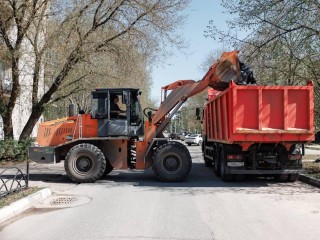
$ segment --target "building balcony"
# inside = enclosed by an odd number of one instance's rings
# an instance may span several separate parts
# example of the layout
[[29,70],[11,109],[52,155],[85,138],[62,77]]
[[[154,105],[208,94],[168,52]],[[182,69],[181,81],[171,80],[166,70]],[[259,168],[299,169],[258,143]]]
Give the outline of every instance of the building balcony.
[[12,88],[13,84],[12,86],[12,81],[11,81],[7,79],[3,79],[1,82],[2,86],[2,91],[3,89],[4,94],[10,96],[11,94]]
[[5,93],[9,93],[10,94],[12,90],[12,81],[8,80],[9,79],[4,79],[2,82],[2,88]]

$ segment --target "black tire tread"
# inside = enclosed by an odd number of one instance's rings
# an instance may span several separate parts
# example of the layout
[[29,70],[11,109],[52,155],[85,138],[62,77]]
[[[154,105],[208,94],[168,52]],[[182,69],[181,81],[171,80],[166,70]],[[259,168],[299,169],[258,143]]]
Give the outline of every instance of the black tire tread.
[[[72,147],[66,156],[64,165],[65,169],[66,172],[68,176],[73,182],[80,183],[88,183],[93,182],[97,180],[104,174],[106,167],[106,160],[104,156],[104,155],[99,148],[91,144],[87,143],[81,143]],[[80,179],[73,175],[70,169],[68,164],[69,160],[73,153],[79,150],[80,149],[85,149],[91,151],[98,157],[97,161],[101,161],[101,166],[97,174],[93,175],[92,176],[85,179]]]
[[[191,156],[186,146],[178,142],[171,141],[167,143],[160,146],[155,152],[153,156],[153,164],[152,168],[155,175],[158,179],[159,181],[166,182],[179,182],[185,180],[188,176],[192,166],[192,161]],[[158,156],[167,148],[172,146],[176,146],[174,147],[186,155],[183,158],[183,163],[186,163],[183,167],[183,171],[180,171],[175,178],[168,178],[165,173],[161,171],[161,167],[157,163],[156,164]]]
[[106,161],[106,166],[105,170],[103,174],[103,176],[107,176],[111,171],[112,173],[113,167],[107,159]]
[[213,167],[213,164],[211,160],[205,157],[204,158],[204,162],[206,167]]
[[[225,167],[226,165],[226,159],[224,159],[225,155],[225,150],[223,146],[221,147],[223,148],[221,148],[219,156],[220,156],[220,176],[222,181],[227,182],[234,181],[234,174],[226,174],[222,171],[222,167]],[[223,160],[225,161],[222,161]]]
[[277,174],[279,175],[275,175],[274,177],[276,181],[285,182],[289,181],[288,180],[289,175],[287,174]]
[[290,182],[294,182],[297,181],[299,177],[299,173],[295,173],[297,174],[290,174],[288,178],[289,183]]

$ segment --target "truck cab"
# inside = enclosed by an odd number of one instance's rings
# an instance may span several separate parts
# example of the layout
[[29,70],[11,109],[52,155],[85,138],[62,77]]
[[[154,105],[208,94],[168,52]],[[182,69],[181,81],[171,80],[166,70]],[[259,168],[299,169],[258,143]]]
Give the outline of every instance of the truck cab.
[[123,89],[97,89],[91,93],[91,99],[91,112],[90,112],[92,119],[97,119],[98,123],[98,137],[119,136],[142,136],[144,133],[143,122],[143,118],[142,114],[141,107],[139,100],[141,93],[138,89],[127,88]]

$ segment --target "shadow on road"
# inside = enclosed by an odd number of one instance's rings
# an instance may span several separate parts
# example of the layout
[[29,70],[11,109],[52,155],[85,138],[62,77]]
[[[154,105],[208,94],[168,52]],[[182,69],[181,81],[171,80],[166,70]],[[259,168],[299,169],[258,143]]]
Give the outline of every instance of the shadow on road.
[[182,194],[191,194],[195,195],[200,194],[215,194],[223,192],[228,193],[235,193],[254,194],[258,193],[271,194],[277,194],[285,196],[291,195],[311,193],[317,192],[320,193],[320,189],[304,184],[298,181],[293,183],[289,182],[278,182],[270,178],[261,178],[249,177],[240,182],[224,182],[219,178],[215,176],[212,168],[206,168],[203,163],[194,163],[190,174],[187,180],[183,182],[167,183],[159,182],[154,176],[152,170],[148,170],[139,172],[135,171],[130,172],[116,171],[96,182],[95,184],[104,184],[108,187],[120,187],[125,185],[129,185],[141,188],[142,189],[160,191],[158,190],[174,192]]
[[[275,181],[270,178],[259,178],[249,177],[240,182],[224,182],[219,178],[214,175],[213,168],[206,168],[202,162],[193,162],[192,169],[189,176],[186,181],[169,183],[159,182],[154,175],[151,168],[146,170],[114,170],[107,176],[103,177],[94,183],[89,183],[87,184],[104,186],[108,188],[112,187],[131,186],[137,187],[141,189],[152,189],[166,191],[175,191],[188,194],[207,193],[213,194],[221,192],[239,192],[248,194],[261,193],[280,194],[285,195],[302,194],[314,192],[320,193],[320,189],[304,184],[298,181],[293,183],[288,182],[282,183]],[[49,167],[35,166],[30,172],[29,181],[38,181],[50,183],[65,184],[73,184],[64,171],[63,166],[53,168]]]

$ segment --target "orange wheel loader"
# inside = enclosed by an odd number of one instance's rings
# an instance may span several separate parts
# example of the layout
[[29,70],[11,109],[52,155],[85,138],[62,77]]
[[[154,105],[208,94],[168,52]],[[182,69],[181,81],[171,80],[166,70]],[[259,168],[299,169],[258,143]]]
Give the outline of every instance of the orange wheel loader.
[[[155,110],[148,108],[142,111],[139,100],[140,93],[138,89],[127,88],[97,89],[91,93],[91,109],[89,113],[79,114],[56,120],[41,123],[39,127],[36,146],[29,147],[29,159],[41,163],[57,163],[64,159],[65,171],[71,180],[78,183],[93,182],[115,169],[144,169],[152,167],[155,175],[160,181],[181,181],[187,178],[191,169],[192,163],[190,154],[186,146],[178,142],[171,141],[163,136],[163,131],[168,125],[174,115],[188,98],[204,90],[209,86],[220,89],[228,85],[229,80],[239,80],[239,65],[237,51],[224,53],[221,58],[212,66],[202,80],[196,82],[192,80],[179,80],[162,88],[163,96],[159,109]],[[119,105],[115,110],[114,106],[116,97]],[[144,121],[143,113],[148,120]]]

